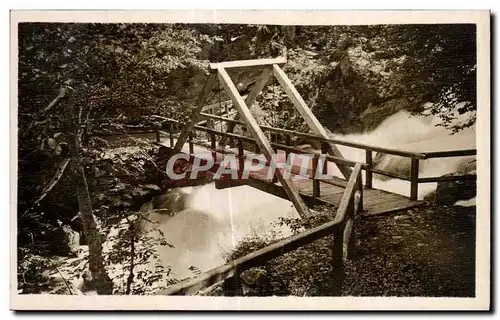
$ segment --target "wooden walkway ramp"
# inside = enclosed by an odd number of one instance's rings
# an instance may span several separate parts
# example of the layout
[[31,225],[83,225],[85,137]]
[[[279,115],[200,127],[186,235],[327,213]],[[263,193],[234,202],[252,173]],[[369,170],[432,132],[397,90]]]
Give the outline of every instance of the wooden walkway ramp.
[[[307,205],[312,206],[316,204],[330,205],[336,207],[339,205],[344,194],[347,181],[341,178],[335,176],[328,180],[317,180],[311,178],[314,172],[313,168],[307,168],[303,170],[306,174],[299,174],[302,168],[299,166],[295,165],[291,167],[290,179]],[[233,180],[228,176],[222,175],[220,179],[213,178],[222,160],[224,155],[219,155],[216,159],[215,166],[206,172],[198,173],[203,176],[210,174],[218,189],[229,188],[244,185],[250,186],[284,199],[289,200],[288,195],[276,178],[269,178],[275,175],[269,174],[270,166],[256,171],[251,171],[247,179],[241,179]],[[393,212],[399,210],[408,209],[422,204],[422,201],[412,200],[408,197],[398,194],[383,190],[372,188],[365,185],[363,188],[362,215],[374,215]],[[191,164],[195,163],[196,158],[203,159],[212,156],[213,152],[210,148],[200,145],[186,143],[181,152],[190,156],[190,160]],[[176,140],[165,139],[157,143],[171,152]],[[228,154],[232,154],[237,150],[229,148],[218,152]],[[245,161],[243,165],[248,166],[251,161]],[[250,151],[244,150],[245,155]]]

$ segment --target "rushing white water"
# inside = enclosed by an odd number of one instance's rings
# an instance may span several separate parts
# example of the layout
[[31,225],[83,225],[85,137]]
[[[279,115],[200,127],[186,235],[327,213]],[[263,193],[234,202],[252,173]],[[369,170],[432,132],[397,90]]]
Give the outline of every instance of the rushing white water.
[[165,264],[171,266],[174,277],[181,278],[194,275],[187,268],[194,266],[202,271],[205,271],[225,263],[224,256],[232,251],[238,242],[248,236],[255,235],[266,235],[277,238],[289,236],[290,232],[289,228],[276,226],[274,222],[278,222],[280,217],[298,218],[298,214],[290,202],[266,193],[248,186],[243,186],[220,190],[216,189],[214,183],[197,187],[183,188],[184,192],[190,192],[187,208],[171,217],[156,215],[152,218],[158,221],[167,241],[175,246],[175,248],[165,248],[161,253],[161,257]]
[[[172,267],[173,277],[182,278],[193,275],[187,268],[194,266],[203,272],[225,263],[224,256],[233,249],[238,242],[247,236],[252,234],[269,235],[276,231],[276,237],[288,236],[290,231],[284,227],[278,228],[273,224],[281,217],[299,217],[290,202],[250,187],[244,186],[221,190],[217,190],[213,183],[198,187],[183,188],[182,191],[190,194],[187,208],[172,217],[158,215],[152,218],[160,221],[160,227],[165,234],[167,241],[175,246],[174,250],[166,247],[161,253],[164,264]],[[454,135],[444,128],[434,126],[440,120],[429,117],[415,117],[403,111],[387,118],[376,130],[367,133],[334,137],[341,139],[359,142],[364,144],[418,152],[475,148],[475,129],[470,128]],[[459,164],[463,162],[464,158],[447,158],[421,161],[419,176],[439,176],[456,170]],[[410,187],[408,182],[394,179],[382,181],[375,176],[373,187],[388,190],[405,195],[409,194]],[[339,146],[340,151],[348,159],[360,161],[366,160],[364,150]],[[419,199],[437,187],[435,183],[419,185]],[[390,161],[392,166],[402,160],[398,157],[387,157],[384,161]],[[332,165],[329,169],[330,172],[340,176],[338,169]]]
[[[470,127],[452,135],[447,128],[435,126],[441,121],[438,117],[424,116],[414,116],[405,111],[400,111],[384,120],[375,130],[363,134],[339,135],[333,135],[336,139],[356,142],[369,145],[413,152],[424,152],[474,149],[476,144],[475,127]],[[460,165],[476,157],[466,157],[435,158],[420,161],[419,170],[419,177],[433,177],[455,172]],[[375,174],[372,187],[408,196],[410,192],[410,182],[397,179],[381,179]],[[365,161],[365,151],[339,145],[338,147],[344,157],[348,159],[363,162]],[[380,165],[384,167],[409,167],[409,159],[397,156],[386,156]],[[436,183],[419,184],[418,198],[421,199],[436,188]],[[333,165],[328,168],[334,175],[341,176],[337,168]]]

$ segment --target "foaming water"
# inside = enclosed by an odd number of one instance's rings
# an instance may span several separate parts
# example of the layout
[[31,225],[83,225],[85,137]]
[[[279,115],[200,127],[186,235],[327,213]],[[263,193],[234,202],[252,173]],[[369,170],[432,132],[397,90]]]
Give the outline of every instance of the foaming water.
[[[335,138],[370,145],[414,152],[446,151],[451,150],[472,149],[476,147],[475,136],[475,126],[465,129],[455,134],[451,134],[450,130],[435,125],[441,122],[439,118],[432,116],[415,116],[405,111],[400,111],[384,120],[375,130],[361,134],[339,135],[331,135]],[[460,165],[476,157],[466,157],[437,158],[425,160],[420,160],[419,177],[426,177],[441,176],[445,174],[455,172]],[[410,182],[397,179],[383,180],[374,175],[373,187],[408,196],[410,191]],[[365,162],[365,151],[363,150],[337,145],[340,151],[344,157],[352,160]],[[397,156],[386,156],[380,164],[383,167],[387,166],[400,167],[409,165],[409,159]],[[419,184],[419,200],[437,188],[436,183]],[[338,169],[333,164],[328,171],[335,175],[341,176]]]
[[279,217],[298,218],[298,214],[290,202],[248,186],[243,186],[220,190],[216,189],[214,183],[197,187],[183,188],[184,191],[189,193],[188,207],[171,217],[158,215],[151,217],[160,223],[159,228],[164,232],[166,241],[172,244],[176,248],[165,248],[161,253],[161,257],[165,264],[171,267],[173,276],[179,279],[194,275],[188,268],[193,266],[204,272],[225,263],[225,256],[233,250],[238,243],[246,237],[253,235],[266,235],[270,237],[280,238],[288,236],[292,233],[288,228],[275,225]]

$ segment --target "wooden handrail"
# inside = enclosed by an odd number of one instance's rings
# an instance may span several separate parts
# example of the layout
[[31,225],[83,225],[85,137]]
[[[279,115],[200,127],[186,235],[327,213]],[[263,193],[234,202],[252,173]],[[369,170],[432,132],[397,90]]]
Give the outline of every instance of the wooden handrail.
[[424,153],[425,155],[425,159],[436,158],[451,157],[466,156],[470,156],[478,154],[476,149],[465,149],[463,150],[444,151],[432,152],[428,152]]
[[[373,146],[364,144],[341,140],[330,138],[325,138],[321,136],[310,133],[297,132],[295,131],[267,126],[264,125],[260,126],[263,131],[269,131],[282,134],[291,135],[304,138],[313,139],[319,142],[328,142],[355,148],[378,152],[400,156],[407,157],[415,157],[421,159],[425,159],[426,157],[424,153],[419,153],[407,151],[404,151],[388,148]],[[244,126],[247,126],[243,121],[231,119],[224,117],[220,117],[216,116],[206,113],[201,113],[200,116],[207,118],[215,119]]]
[[[366,170],[366,187],[371,189],[372,183],[372,173],[374,173],[402,180],[410,181],[410,200],[417,200],[418,196],[418,183],[424,183],[446,181],[453,181],[474,179],[473,176],[429,177],[419,178],[418,174],[419,172],[420,160],[442,157],[448,157],[469,156],[477,154],[477,150],[473,149],[445,151],[418,153],[397,150],[372,146],[322,137],[314,134],[297,132],[289,130],[265,126],[261,126],[262,130],[285,134],[288,138],[291,135],[313,139],[322,143],[334,143],[344,145],[350,147],[364,149],[366,152],[366,163],[361,163],[362,169]],[[372,152],[378,152],[400,156],[411,158],[411,168],[409,177],[373,168],[373,163]],[[193,126],[194,129],[207,132],[224,137],[229,137],[243,140],[249,142],[256,143],[255,139],[237,134],[222,132],[200,126]],[[299,154],[309,154],[316,157],[323,153],[311,152],[278,143],[269,143],[273,148],[283,150],[288,154],[292,152]],[[358,162],[324,154],[326,160],[339,164],[353,167]],[[235,124],[244,124],[243,122],[226,118],[222,118],[223,121],[228,121]],[[202,117],[219,119],[221,118],[208,114],[202,113]],[[180,123],[176,119],[162,118],[166,121]]]
[[333,260],[339,260],[342,264],[344,253],[344,227],[347,219],[356,213],[348,211],[350,206],[354,212],[355,195],[361,174],[361,165],[357,164],[353,170],[337,213],[332,221],[284,239],[213,269],[201,274],[197,277],[180,282],[165,289],[160,295],[186,295],[193,294],[205,288],[212,286],[238,274],[248,269],[261,265],[270,260],[333,233],[343,234],[334,238],[337,245],[341,247],[340,255],[333,256]]
[[451,176],[431,177],[426,177],[420,178],[418,179],[418,183],[428,183],[435,182],[454,181],[475,180],[477,179],[477,175],[458,175],[456,176]]

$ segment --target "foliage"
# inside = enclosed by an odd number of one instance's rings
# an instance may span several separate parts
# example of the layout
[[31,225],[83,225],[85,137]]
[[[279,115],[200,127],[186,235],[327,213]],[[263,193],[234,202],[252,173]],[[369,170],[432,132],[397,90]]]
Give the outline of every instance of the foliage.
[[[331,295],[331,244],[333,240],[332,236],[327,236],[310,244],[306,245],[269,261],[265,264],[256,269],[262,269],[269,281],[270,287],[266,291],[259,287],[253,288],[248,295],[270,295],[285,296],[289,295],[302,296],[326,296]],[[307,220],[282,218],[279,223],[289,227],[296,234],[305,230],[325,223],[331,220],[335,208],[318,207],[314,209],[319,213]],[[265,237],[256,236],[242,240],[226,260],[230,261],[238,258],[271,244],[271,241]]]
[[105,255],[106,264],[115,284],[113,294],[137,294],[141,295],[146,294],[153,294],[169,285],[176,283],[174,279],[169,278],[170,269],[164,266],[158,255],[158,251],[167,246],[174,247],[165,241],[162,231],[156,228],[149,229],[143,227],[145,222],[147,222],[147,213],[138,213],[128,216],[117,224],[113,226],[107,240],[110,246]]
[[[374,83],[381,88],[382,99],[408,97],[415,103],[421,107],[418,111],[438,115],[442,120],[442,125],[455,132],[475,124],[476,98],[476,31],[474,25],[459,24],[449,25],[441,25],[395,25],[367,27],[352,27],[352,32],[356,34],[359,44],[355,47],[365,53],[371,64],[377,65],[377,69],[372,69]],[[466,118],[456,122],[457,118],[462,114],[467,114]]]

